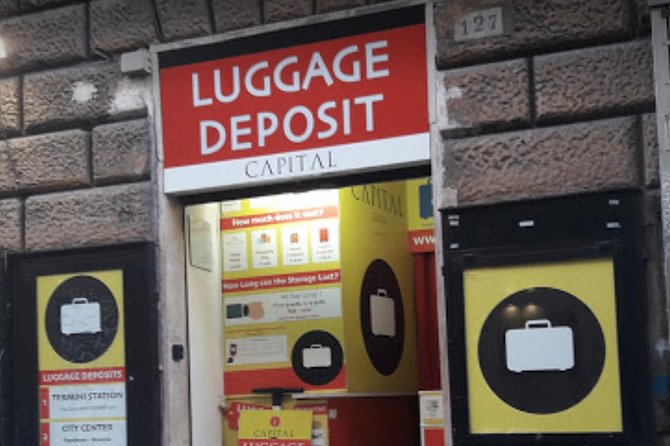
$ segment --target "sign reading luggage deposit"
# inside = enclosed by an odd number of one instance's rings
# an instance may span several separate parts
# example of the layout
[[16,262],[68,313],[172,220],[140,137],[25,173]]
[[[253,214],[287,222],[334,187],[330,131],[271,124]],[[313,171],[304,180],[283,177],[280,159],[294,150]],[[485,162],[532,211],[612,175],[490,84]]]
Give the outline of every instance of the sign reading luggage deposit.
[[413,165],[428,162],[429,154],[425,18],[423,6],[372,15],[187,48],[162,51],[158,54],[165,183],[165,193],[193,193],[198,191],[222,189],[242,184],[265,184],[312,176]]
[[123,305],[123,270],[111,270],[85,273],[42,276],[37,277],[37,306],[40,434],[40,446],[51,446],[107,444],[121,446],[127,445],[126,424],[126,380]]

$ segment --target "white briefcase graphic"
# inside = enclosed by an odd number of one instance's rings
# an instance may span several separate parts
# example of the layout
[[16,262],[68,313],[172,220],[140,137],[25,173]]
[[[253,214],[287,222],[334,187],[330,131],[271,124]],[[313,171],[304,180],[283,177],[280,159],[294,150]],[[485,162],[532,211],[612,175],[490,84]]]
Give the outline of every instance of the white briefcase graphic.
[[60,316],[61,330],[62,334],[68,335],[75,334],[92,334],[101,332],[101,317],[100,304],[97,302],[89,302],[87,298],[74,298],[70,304],[65,304],[61,306]]
[[396,334],[395,307],[394,300],[388,296],[387,291],[383,289],[378,289],[376,294],[370,295],[370,306],[371,328],[372,334],[376,336],[381,336],[394,337]]
[[574,367],[574,353],[573,332],[571,328],[567,326],[553,327],[550,321],[545,319],[530,320],[525,323],[525,328],[507,330],[505,334],[506,356],[506,366],[512,372],[541,371],[565,371]]
[[306,368],[324,368],[332,366],[332,352],[330,347],[329,347],[316,344],[302,350],[302,354],[303,366]]

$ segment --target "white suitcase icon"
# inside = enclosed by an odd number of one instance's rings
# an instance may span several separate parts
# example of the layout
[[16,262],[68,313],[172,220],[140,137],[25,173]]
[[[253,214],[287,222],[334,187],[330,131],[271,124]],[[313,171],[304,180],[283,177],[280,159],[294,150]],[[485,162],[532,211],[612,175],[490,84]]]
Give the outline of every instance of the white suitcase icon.
[[508,370],[518,373],[528,371],[565,371],[574,367],[574,353],[573,332],[571,328],[567,326],[553,327],[550,321],[545,319],[530,320],[525,323],[525,328],[507,330],[505,334],[506,364]]
[[380,336],[395,337],[396,333],[395,308],[394,300],[388,296],[387,291],[383,289],[378,289],[377,294],[370,295],[370,306],[371,328],[372,334],[376,336]]
[[101,317],[100,304],[97,302],[89,302],[87,298],[74,298],[71,303],[62,305],[60,313],[61,333],[65,335],[78,334],[92,334],[101,332]]
[[316,344],[302,350],[302,354],[303,366],[306,368],[324,368],[332,366],[332,352],[330,347],[329,347]]

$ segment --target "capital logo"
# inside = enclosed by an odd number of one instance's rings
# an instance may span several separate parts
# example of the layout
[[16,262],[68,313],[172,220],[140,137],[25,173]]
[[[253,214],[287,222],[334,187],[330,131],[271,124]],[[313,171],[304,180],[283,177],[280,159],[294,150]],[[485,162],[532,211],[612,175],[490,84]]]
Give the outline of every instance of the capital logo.
[[277,416],[275,416],[270,419],[270,425],[273,427],[278,427],[281,423],[281,418]]

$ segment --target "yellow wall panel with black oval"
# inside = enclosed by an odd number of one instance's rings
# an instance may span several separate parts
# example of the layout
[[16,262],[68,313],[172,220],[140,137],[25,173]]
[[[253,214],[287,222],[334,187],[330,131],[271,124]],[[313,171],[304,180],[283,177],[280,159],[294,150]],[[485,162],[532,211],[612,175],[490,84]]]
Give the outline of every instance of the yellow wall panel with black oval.
[[473,268],[464,270],[463,280],[470,432],[476,434],[534,433],[592,433],[623,432],[613,259],[604,257],[594,259]]

